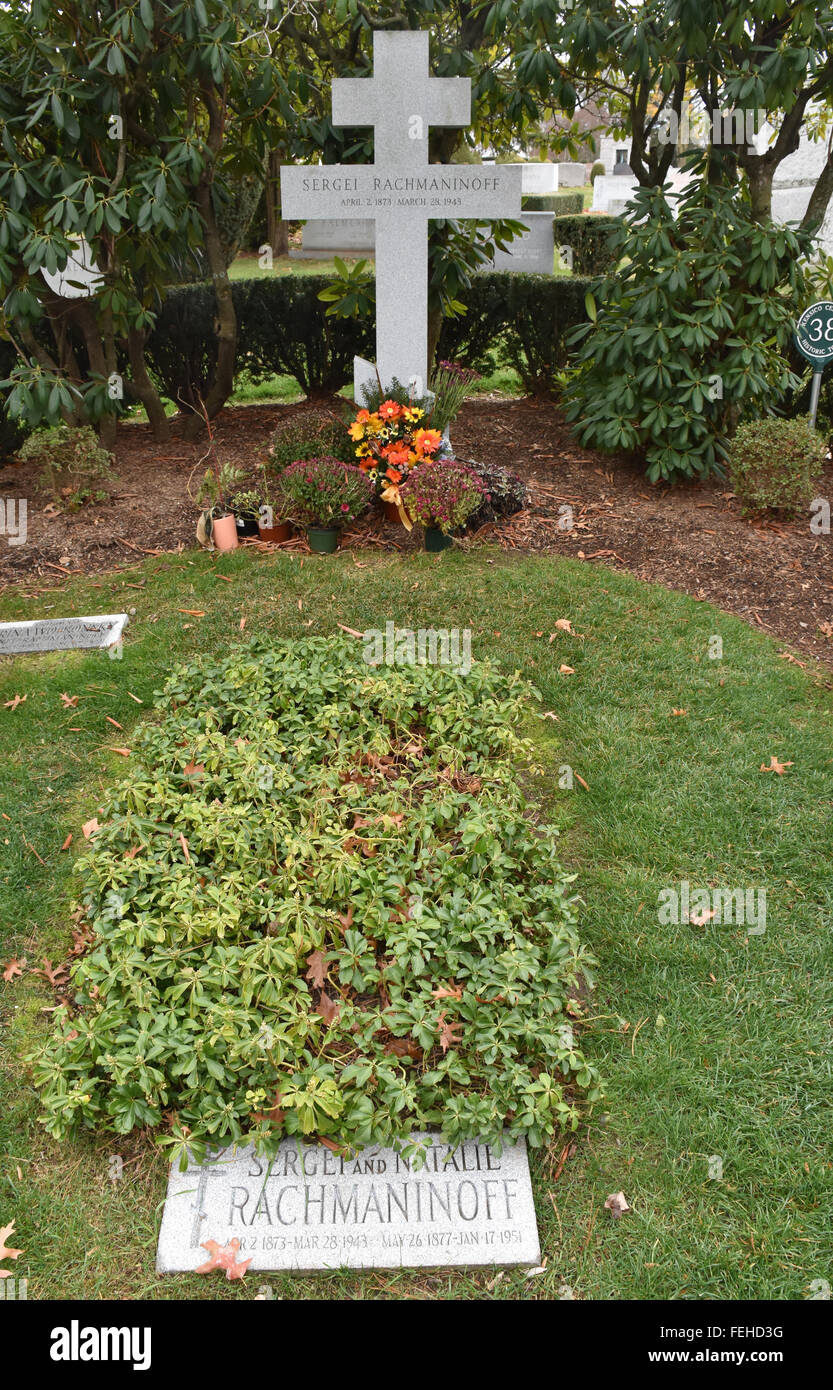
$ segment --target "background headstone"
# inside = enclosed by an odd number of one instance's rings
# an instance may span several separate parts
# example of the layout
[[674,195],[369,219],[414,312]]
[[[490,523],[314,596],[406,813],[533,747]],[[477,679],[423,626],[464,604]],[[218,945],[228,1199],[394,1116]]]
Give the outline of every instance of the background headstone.
[[354,220],[342,218],[308,220],[302,230],[302,248],[290,250],[290,257],[298,259],[329,259],[336,255],[350,258],[358,256],[372,255],[375,249],[375,223],[372,219]]
[[496,248],[493,264],[483,266],[482,270],[534,273],[552,275],[554,268],[554,214],[550,212],[524,212],[517,220],[523,223],[527,230],[523,235],[514,239],[506,252]]
[[344,1268],[380,1269],[467,1266],[538,1266],[540,1250],[525,1143],[505,1144],[499,1156],[490,1145],[470,1141],[453,1150],[432,1135],[416,1136],[429,1143],[426,1165],[419,1169],[388,1148],[364,1148],[357,1157],[343,1159],[322,1145],[303,1145],[296,1139],[283,1140],[272,1163],[256,1155],[252,1146],[222,1151],[201,1166],[192,1164],[184,1173],[172,1165],[159,1237],[157,1272],[192,1271],[209,1259],[203,1243],[211,1239],[223,1247],[234,1237],[240,1241],[238,1260],[252,1259],[250,1269],[308,1273]]
[[579,163],[559,163],[557,166],[559,187],[582,187],[588,181],[585,166]]
[[529,162],[521,165],[522,173],[522,195],[546,195],[558,191],[559,185],[559,166],[551,162]]

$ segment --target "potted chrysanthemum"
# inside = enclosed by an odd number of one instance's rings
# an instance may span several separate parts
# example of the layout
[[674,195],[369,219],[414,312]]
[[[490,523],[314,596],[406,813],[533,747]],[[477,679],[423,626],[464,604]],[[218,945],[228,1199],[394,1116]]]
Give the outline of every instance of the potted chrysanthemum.
[[340,530],[358,517],[372,501],[374,486],[359,468],[329,456],[292,463],[278,478],[275,484],[282,512],[299,525],[306,526],[309,546],[316,553],[333,553],[337,548]]
[[413,469],[403,483],[400,490],[403,504],[411,521],[423,525],[426,551],[437,552],[452,545],[451,533],[463,527],[469,516],[474,513],[485,497],[486,489],[475,473],[464,465],[450,459],[426,463]]

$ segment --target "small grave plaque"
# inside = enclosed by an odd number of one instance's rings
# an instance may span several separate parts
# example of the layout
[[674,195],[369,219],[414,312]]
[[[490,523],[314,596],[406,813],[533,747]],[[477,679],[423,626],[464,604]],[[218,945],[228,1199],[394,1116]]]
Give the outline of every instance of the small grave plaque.
[[0,655],[16,655],[30,653],[78,649],[103,649],[115,646],[120,642],[123,630],[128,621],[127,613],[83,617],[73,617],[13,622],[0,624]]
[[250,1269],[310,1273],[340,1269],[493,1266],[532,1266],[540,1263],[540,1250],[525,1143],[505,1144],[499,1156],[491,1145],[470,1141],[453,1150],[434,1135],[419,1135],[428,1146],[425,1164],[420,1168],[391,1149],[368,1147],[354,1157],[341,1157],[325,1147],[284,1140],[271,1164],[248,1147],[222,1150],[204,1164],[171,1169],[157,1252],[157,1272],[192,1271],[210,1258],[201,1243],[211,1240],[223,1247],[235,1237],[240,1243],[237,1260],[251,1259]]

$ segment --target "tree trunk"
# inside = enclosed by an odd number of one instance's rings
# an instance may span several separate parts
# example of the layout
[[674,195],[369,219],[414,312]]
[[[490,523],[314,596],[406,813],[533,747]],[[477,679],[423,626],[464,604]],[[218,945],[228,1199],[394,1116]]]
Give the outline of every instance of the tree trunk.
[[[210,124],[206,143],[211,157],[195,190],[197,204],[203,221],[206,257],[212,278],[217,309],[216,327],[217,335],[217,360],[213,379],[204,402],[204,414],[210,419],[217,415],[233,391],[237,336],[237,322],[232,293],[232,288],[221,244],[212,195],[212,187],[215,164],[223,144],[225,111],[220,95],[207,78],[203,80],[202,93]],[[202,409],[200,415],[190,417],[185,426],[186,437],[195,437],[205,425]]]
[[750,197],[752,218],[757,223],[762,223],[771,219],[772,187],[775,167],[771,160],[759,157],[747,159],[744,166],[747,177]]
[[265,186],[265,193],[267,220],[267,239],[274,256],[287,256],[289,252],[289,224],[280,217],[280,181],[281,159],[279,153],[271,152],[268,159]]
[[826,163],[817,180],[801,225],[802,230],[820,226],[824,218],[833,193],[833,152],[831,152]]
[[144,349],[147,335],[136,328],[130,328],[127,340],[132,379],[130,383],[131,392],[139,400],[146,410],[154,439],[163,442],[169,438],[169,425],[161,399],[148,374],[144,356]]

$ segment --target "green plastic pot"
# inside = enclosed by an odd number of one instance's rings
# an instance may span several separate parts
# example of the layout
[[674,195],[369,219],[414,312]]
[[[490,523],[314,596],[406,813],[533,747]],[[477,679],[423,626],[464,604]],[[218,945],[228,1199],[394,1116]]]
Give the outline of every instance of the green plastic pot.
[[310,548],[314,553],[329,554],[336,552],[338,545],[339,533],[338,529],[332,528],[308,527],[307,532],[307,537]]
[[452,538],[437,528],[431,527],[426,527],[424,534],[424,541],[425,551],[434,553],[441,551],[452,546]]

